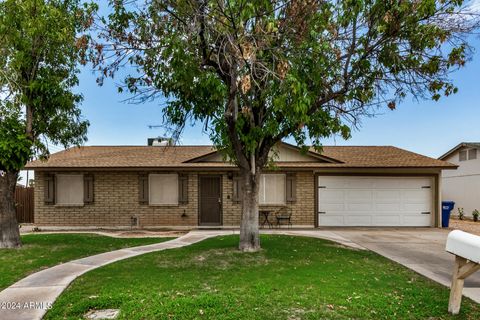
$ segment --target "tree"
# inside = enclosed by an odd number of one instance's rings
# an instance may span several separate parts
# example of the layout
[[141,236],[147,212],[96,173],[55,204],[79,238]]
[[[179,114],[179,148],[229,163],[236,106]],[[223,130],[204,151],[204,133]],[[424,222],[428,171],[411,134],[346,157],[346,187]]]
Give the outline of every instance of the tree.
[[79,105],[83,96],[72,91],[77,84],[78,63],[85,59],[86,37],[77,38],[78,34],[86,30],[93,21],[93,16],[96,6],[92,4],[82,5],[80,0],[7,0],[0,2],[0,248],[19,247],[21,243],[15,213],[15,204],[14,193],[19,172],[33,156],[48,157],[48,143],[67,145],[78,144],[85,142],[88,122],[82,119]]
[[259,176],[271,159],[271,148],[284,138],[293,138],[304,150],[308,141],[318,148],[323,137],[340,134],[347,139],[350,135],[350,128],[361,116],[374,114],[379,107],[386,106],[392,109],[409,94],[417,99],[432,98],[436,100],[457,90],[449,79],[449,72],[465,64],[469,48],[464,36],[477,27],[477,19],[462,7],[462,1],[404,0],[331,1],[301,0],[282,1],[266,0],[238,0],[234,1],[184,0],[126,1],[111,1],[112,13],[100,23],[100,40],[95,44],[94,57],[101,74],[100,83],[126,65],[134,66],[135,71],[126,77],[120,91],[127,88],[137,102],[158,97],[165,97],[164,113],[167,124],[183,128],[190,120],[203,122],[215,146],[238,166],[243,182],[242,216],[239,248],[246,252],[260,249],[258,225],[258,194]]

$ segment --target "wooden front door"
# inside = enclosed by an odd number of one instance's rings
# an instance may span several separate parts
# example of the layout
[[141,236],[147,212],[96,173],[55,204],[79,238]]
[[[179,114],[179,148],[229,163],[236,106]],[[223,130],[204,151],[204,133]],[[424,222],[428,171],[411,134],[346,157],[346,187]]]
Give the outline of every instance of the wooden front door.
[[222,208],[221,185],[221,176],[199,176],[199,225],[210,226],[215,226],[222,225]]

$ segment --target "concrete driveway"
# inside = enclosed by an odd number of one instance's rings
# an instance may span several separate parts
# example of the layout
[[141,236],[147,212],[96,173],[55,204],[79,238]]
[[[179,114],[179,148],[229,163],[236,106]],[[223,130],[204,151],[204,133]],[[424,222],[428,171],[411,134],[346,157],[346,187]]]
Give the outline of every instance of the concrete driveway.
[[[450,230],[446,230],[430,228],[412,228],[406,229],[398,228],[364,229],[357,228],[353,229],[328,229],[337,235],[399,263],[431,279],[449,287],[451,283],[451,278],[454,260],[454,256],[445,251],[446,238]],[[480,271],[465,280],[464,295],[479,303],[480,303]]]

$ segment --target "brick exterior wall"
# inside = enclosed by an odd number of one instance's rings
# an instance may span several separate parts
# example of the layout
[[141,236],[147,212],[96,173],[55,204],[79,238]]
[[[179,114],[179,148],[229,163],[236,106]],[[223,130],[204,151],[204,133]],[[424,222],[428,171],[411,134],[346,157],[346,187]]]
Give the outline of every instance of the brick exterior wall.
[[[194,172],[188,173],[188,203],[174,206],[152,206],[139,204],[138,196],[139,188],[138,177],[140,172],[128,171],[91,171],[87,173],[94,175],[94,203],[76,207],[44,204],[45,175],[45,171],[35,171],[35,222],[36,226],[69,227],[130,227],[132,216],[138,217],[139,227],[198,227],[198,174],[208,174],[208,172]],[[297,198],[295,202],[286,204],[288,208],[292,213],[292,225],[314,227],[314,176],[312,172],[297,172],[296,177],[297,187],[296,194]],[[213,174],[222,174],[223,222],[223,227],[238,227],[241,219],[241,205],[233,201],[233,180],[228,178],[227,173],[210,172]],[[272,224],[275,219],[273,214],[270,218]],[[71,173],[83,173],[81,172],[67,172]],[[268,209],[279,209],[269,207]]]

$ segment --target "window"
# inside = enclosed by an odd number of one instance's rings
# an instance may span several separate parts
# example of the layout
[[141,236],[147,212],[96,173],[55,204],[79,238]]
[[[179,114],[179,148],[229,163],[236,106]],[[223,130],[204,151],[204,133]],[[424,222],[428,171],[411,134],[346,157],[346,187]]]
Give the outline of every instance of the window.
[[467,152],[465,149],[464,151],[460,151],[459,154],[459,161],[466,161],[467,159]]
[[473,160],[477,158],[477,149],[472,149],[468,150],[468,160]]
[[178,174],[149,174],[149,205],[178,205],[178,193],[179,189],[178,184]]
[[83,175],[60,174],[56,176],[56,204],[63,205],[84,205],[84,184]]
[[260,178],[259,203],[263,205],[282,205],[286,203],[286,174],[263,174]]

